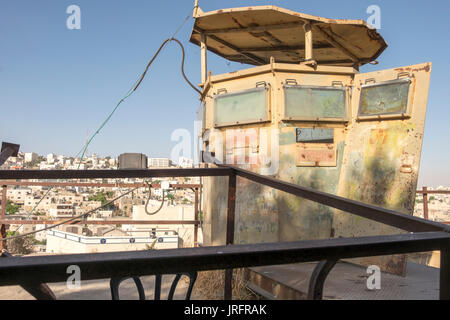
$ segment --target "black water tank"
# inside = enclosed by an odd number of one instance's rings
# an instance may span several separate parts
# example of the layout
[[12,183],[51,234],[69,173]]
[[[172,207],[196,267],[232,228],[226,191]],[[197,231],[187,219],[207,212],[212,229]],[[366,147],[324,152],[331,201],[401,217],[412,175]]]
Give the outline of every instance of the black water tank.
[[143,154],[133,153],[124,153],[119,156],[118,164],[118,168],[121,169],[147,169],[147,156]]

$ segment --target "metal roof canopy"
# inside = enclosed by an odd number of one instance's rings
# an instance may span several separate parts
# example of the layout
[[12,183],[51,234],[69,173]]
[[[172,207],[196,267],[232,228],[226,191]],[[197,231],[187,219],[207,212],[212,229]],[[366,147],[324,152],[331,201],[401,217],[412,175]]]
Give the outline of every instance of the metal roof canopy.
[[353,66],[357,67],[375,60],[387,48],[387,44],[377,30],[362,20],[341,20],[329,19],[300,13],[274,6],[260,6],[225,9],[208,12],[203,12],[200,8],[196,8],[194,12],[195,21],[190,41],[219,55],[229,60],[254,65],[270,64],[270,58],[274,57],[275,61],[283,63],[298,63],[311,61],[322,65]]

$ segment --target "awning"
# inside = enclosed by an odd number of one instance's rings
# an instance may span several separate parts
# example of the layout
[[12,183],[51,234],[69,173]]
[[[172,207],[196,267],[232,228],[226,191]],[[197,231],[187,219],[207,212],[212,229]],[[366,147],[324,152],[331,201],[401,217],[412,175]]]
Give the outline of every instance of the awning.
[[270,57],[274,57],[276,62],[285,63],[299,63],[305,60],[305,33],[303,25],[307,23],[311,24],[313,37],[313,59],[322,65],[336,65],[347,66],[362,65],[373,61],[386,49],[387,45],[381,35],[371,26],[363,20],[340,20],[330,19],[299,13],[274,6],[256,6],[239,8],[225,9],[208,12],[197,11],[194,27],[190,41],[200,46],[202,33],[207,37],[207,49],[229,60],[254,65],[261,65],[270,63]]

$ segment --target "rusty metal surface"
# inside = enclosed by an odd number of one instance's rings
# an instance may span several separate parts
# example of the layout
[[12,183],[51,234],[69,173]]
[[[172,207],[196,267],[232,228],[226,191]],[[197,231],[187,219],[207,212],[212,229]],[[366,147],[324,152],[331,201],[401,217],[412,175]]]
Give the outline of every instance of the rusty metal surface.
[[[426,233],[343,239],[318,240],[284,243],[273,243],[195,248],[188,248],[165,250],[149,250],[130,252],[64,255],[49,256],[15,257],[0,260],[0,286],[13,285],[23,282],[38,280],[45,283],[65,282],[67,278],[67,267],[71,265],[78,265],[83,271],[81,275],[81,281],[107,278],[162,274],[171,274],[192,271],[219,270],[237,268],[319,261],[327,259],[336,259],[372,255],[377,255],[437,250],[444,248],[450,244],[450,234],[446,232],[428,232]],[[448,282],[442,285],[448,286]]]
[[[262,145],[250,142],[241,149],[232,145],[234,141],[228,140],[226,132],[230,130],[244,131],[253,130],[257,133],[252,135],[258,140],[264,130],[279,130],[278,140],[279,152],[273,159],[279,160],[279,166],[274,178],[316,191],[334,195],[338,195],[347,167],[351,166],[348,156],[352,151],[367,150],[376,154],[369,142],[359,141],[357,145],[351,142],[359,140],[360,133],[353,129],[376,125],[392,126],[395,122],[407,123],[408,119],[395,120],[387,119],[360,122],[357,120],[359,103],[352,103],[351,97],[354,85],[365,85],[367,80],[379,82],[378,72],[369,74],[359,74],[346,67],[319,67],[315,70],[293,65],[288,66],[276,63],[270,66],[257,67],[233,73],[212,77],[209,86],[210,94],[225,89],[230,93],[254,88],[256,83],[263,81],[270,87],[270,98],[268,107],[272,122],[221,127],[220,131],[226,144],[223,153],[232,160],[228,163],[262,175],[266,167],[261,156]],[[270,189],[253,181],[247,181],[238,177],[238,191],[236,201],[236,226],[235,239],[236,243],[252,243],[314,239],[320,239],[337,236],[333,226],[334,222],[335,212],[326,202],[319,203]],[[319,119],[315,121],[295,120],[287,120],[283,90],[286,83],[295,83],[311,87],[333,87],[342,88],[346,91],[347,119],[336,122]],[[222,226],[226,223],[225,215],[226,205],[225,190],[226,182],[218,178],[206,178],[208,187],[204,191],[205,195],[204,208],[207,230],[204,238],[214,244],[225,244],[225,232]],[[420,157],[422,136],[418,134],[409,154],[401,157],[400,174],[410,176],[411,182],[417,183],[415,163],[411,163],[410,156],[414,156],[416,162]],[[321,137],[313,137],[308,141],[298,141],[298,129],[333,131],[333,143],[315,143]],[[428,64],[395,69],[391,74],[391,80],[405,77],[405,72],[410,72],[409,79],[413,76],[412,72],[426,73],[432,69]],[[424,104],[427,99],[426,95],[414,98],[410,120],[421,122],[425,120],[425,108],[416,107],[419,103]],[[214,128],[214,110],[211,98],[205,97],[204,129]],[[381,214],[375,219],[381,219],[388,224],[397,219],[389,213]],[[394,222],[399,227],[408,228],[413,227],[408,220]],[[381,234],[392,234],[399,231],[394,228],[381,228]],[[236,162],[240,155],[245,155],[245,164]],[[299,161],[302,155],[311,157],[310,161]],[[384,179],[388,180],[393,177],[387,172]],[[424,85],[419,91],[424,92],[424,88],[429,84]],[[410,198],[398,200],[409,202]],[[412,86],[416,84],[417,80],[413,80]],[[363,219],[355,216],[354,220]],[[250,164],[248,160],[256,160]],[[341,193],[345,199],[349,197]],[[271,137],[270,144],[274,143]],[[364,235],[363,231],[358,235]]]
[[[4,218],[5,220],[6,213],[7,193],[7,187],[8,186],[4,185],[2,187],[2,192],[1,205],[2,205],[0,218],[3,220]],[[6,238],[6,226],[3,224],[1,224],[0,228],[0,232],[1,236],[3,239]],[[6,250],[7,248],[7,241],[1,241],[0,244],[0,249],[2,250]]]
[[[228,203],[227,208],[226,243],[228,245],[234,245],[235,217],[236,195],[236,174],[229,175],[228,190]],[[224,293],[224,300],[232,300],[232,278],[233,270],[228,268],[225,272],[225,276],[224,280],[225,284]]]
[[443,300],[450,300],[450,248],[448,247],[441,250],[440,276],[440,299]]
[[[269,136],[269,145],[279,144],[279,153],[275,154],[268,148],[268,152],[274,156],[274,162],[279,160],[279,168],[273,177],[278,179],[332,194],[336,193],[345,140],[345,120],[341,119],[339,123],[316,124],[311,122],[285,121],[283,88],[288,78],[296,82],[315,87],[320,86],[329,87],[338,82],[347,89],[355,70],[347,67],[318,67],[317,72],[298,65],[273,64],[273,70],[265,66],[253,68],[232,74],[214,76],[210,85],[210,92],[215,92],[223,88],[230,92],[254,88],[256,83],[264,81],[270,87],[268,108],[271,116],[271,121],[262,123],[221,127],[220,131],[226,144],[223,152],[226,156],[227,164],[236,165],[256,173],[264,173],[269,167],[263,156],[264,144],[259,143],[264,130]],[[235,242],[240,244],[280,241],[289,241],[326,238],[330,236],[333,210],[323,205],[273,190],[266,186],[238,177],[238,191],[236,201],[236,223]],[[205,239],[214,244],[225,244],[225,233],[222,226],[227,222],[223,213],[226,206],[224,183],[221,178],[205,178],[208,187],[204,189],[205,199],[203,203],[207,225]],[[330,155],[330,145],[333,150],[332,161],[320,162],[321,168],[297,166],[297,156],[301,145],[308,151],[318,147],[324,149],[325,157]],[[296,142],[298,128],[309,130],[317,128],[325,132],[333,132],[333,143],[329,144],[313,141],[302,143]],[[214,128],[214,113],[213,102],[208,96],[205,100],[205,129]],[[227,130],[233,130],[253,137],[246,145],[238,147],[233,139],[228,139]],[[272,130],[280,133],[271,137]],[[238,161],[240,157],[244,159],[245,165]],[[247,130],[254,130],[254,134],[249,134]],[[210,146],[215,141],[211,139]]]
[[[43,283],[41,283],[37,280],[35,280],[39,278],[37,278],[33,281],[29,282],[22,282],[18,281],[18,283],[21,287],[35,298],[35,299],[40,300],[56,300],[56,297],[54,293],[47,284]],[[9,252],[3,251],[0,257],[0,259],[4,259],[13,257]]]
[[337,263],[337,260],[324,260],[319,262],[313,271],[311,277],[309,285],[308,294],[308,300],[322,300],[323,298],[324,283],[328,275]]
[[[194,219],[195,221],[199,221],[199,210],[200,206],[199,197],[199,189],[195,189],[194,214]],[[194,228],[194,244],[193,242],[194,247],[197,247],[198,245],[198,224],[196,224]]]
[[[226,131],[232,130],[254,130],[256,139],[260,138],[262,130],[278,130],[279,151],[275,158],[279,166],[274,178],[312,190],[356,200],[380,208],[387,208],[392,213],[378,214],[374,221],[368,222],[373,216],[365,211],[353,211],[357,216],[336,211],[326,202],[321,203],[273,190],[257,183],[238,178],[238,191],[236,201],[236,243],[252,243],[314,239],[322,239],[331,237],[394,234],[402,229],[416,228],[409,219],[401,221],[392,212],[412,214],[422,143],[431,64],[425,64],[363,74],[352,71],[347,67],[330,67],[318,66],[316,70],[302,66],[273,63],[269,65],[211,77],[209,83],[209,93],[213,94],[224,89],[230,93],[255,88],[255,84],[264,81],[270,88],[270,97],[267,107],[271,115],[271,121],[252,124],[227,126],[219,128],[226,145],[222,153],[231,159],[228,163],[262,175],[267,168],[261,156],[262,145],[250,143],[242,148],[230,146]],[[329,121],[335,119],[289,119],[286,115],[285,97],[283,88],[294,83],[307,87],[342,88],[346,91],[346,118],[339,121]],[[363,119],[359,112],[361,87],[381,84],[387,82],[404,83],[411,81],[408,91],[408,103],[405,114],[404,102],[399,114],[374,114]],[[204,210],[209,229],[204,238],[215,244],[225,244],[224,231],[226,200],[221,194],[226,191],[218,178],[207,178],[209,186],[205,191]],[[311,141],[298,141],[298,129],[333,131],[333,143],[315,143],[321,137],[312,137]],[[406,259],[400,256],[377,259],[386,271],[403,273]],[[204,129],[214,128],[214,110],[211,98],[205,97]],[[380,97],[378,104],[380,109],[396,99],[391,91],[387,97]],[[237,162],[240,155],[244,155],[245,164]],[[377,90],[377,94],[385,94],[384,90]],[[351,170],[356,174],[349,178]],[[386,226],[393,223],[397,228]],[[270,138],[270,144],[274,143],[274,138]],[[378,200],[372,203],[370,197]],[[392,165],[399,170],[391,170]]]
[[[355,75],[354,84],[355,88],[352,100],[352,117],[356,118],[360,112],[360,98],[361,88],[367,83],[377,84],[390,83],[406,75],[411,81],[408,99],[408,107],[410,114],[409,118],[402,117],[398,119],[386,119],[375,117],[366,121],[356,121],[349,124],[343,167],[339,183],[339,195],[350,199],[412,215],[414,207],[420,163],[431,68],[431,63]],[[398,233],[398,229],[359,217],[354,217],[342,212],[338,211],[334,214],[333,225],[335,236],[340,237],[389,234]],[[361,259],[357,262],[366,265],[379,265],[383,270],[397,274],[405,274],[406,266],[406,258],[401,256],[372,259]],[[381,97],[374,96],[372,103],[397,103],[394,98],[385,100]]]
[[136,170],[26,170],[20,171],[0,170],[0,179],[5,180],[16,180],[39,179],[85,179],[108,178],[136,178],[189,177],[216,176],[227,176],[230,174],[230,170],[226,168],[194,168],[192,169],[158,169]]
[[302,167],[336,167],[337,163],[337,153],[334,147],[328,148],[318,148],[316,147],[312,149],[304,147],[299,145],[298,148],[299,150],[297,154],[297,166]]
[[255,65],[261,65],[270,63],[270,57],[274,57],[277,62],[290,63],[298,63],[305,60],[305,37],[304,24],[312,24],[314,58],[319,64],[346,65],[364,64],[374,60],[386,49],[387,44],[377,30],[370,26],[364,20],[349,20],[329,19],[300,13],[274,6],[255,6],[239,8],[225,9],[208,12],[197,11],[193,31],[191,37],[191,43],[201,45],[201,33],[207,37],[207,49],[229,60]]
[[[200,222],[195,220],[194,221],[188,220],[80,220],[82,219],[71,222],[71,224],[77,224],[100,225],[139,225],[195,225],[199,226]],[[1,219],[0,224],[7,225],[53,225],[62,223],[65,220],[23,220]]]
[[[160,184],[134,183],[99,183],[69,182],[47,182],[43,181],[35,182],[23,181],[19,181],[1,180],[0,185],[11,186],[35,186],[58,187],[94,187],[117,188],[131,188],[142,187],[161,188]],[[200,188],[200,184],[169,184],[170,188],[177,189],[195,189]]]
[[302,187],[296,184],[290,183],[256,174],[252,172],[235,167],[230,167],[235,170],[238,176],[257,182],[284,192],[340,210],[362,218],[371,220],[403,230],[410,232],[450,231],[450,228],[440,223],[430,221],[410,215],[357,201],[326,193],[315,190],[311,188]]

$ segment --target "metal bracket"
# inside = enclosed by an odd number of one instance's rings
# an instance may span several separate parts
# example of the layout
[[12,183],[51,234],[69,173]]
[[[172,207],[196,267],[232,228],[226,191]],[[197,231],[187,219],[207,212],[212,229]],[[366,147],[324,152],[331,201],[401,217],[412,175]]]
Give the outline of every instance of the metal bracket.
[[324,283],[328,275],[339,260],[324,260],[319,262],[313,272],[310,280],[308,294],[308,300],[323,300],[323,293]]
[[267,87],[267,83],[264,81],[259,81],[261,82],[257,82],[255,86],[257,87],[255,88],[261,87],[267,88],[265,87]]
[[399,74],[398,72],[397,79],[399,79],[404,77],[408,78],[412,78],[411,77],[409,72],[400,72]]
[[224,89],[218,89],[217,93],[215,94],[217,95],[224,94],[228,93],[227,89],[223,88]]
[[298,84],[296,80],[294,79],[286,79],[285,82],[286,85],[296,85]]

